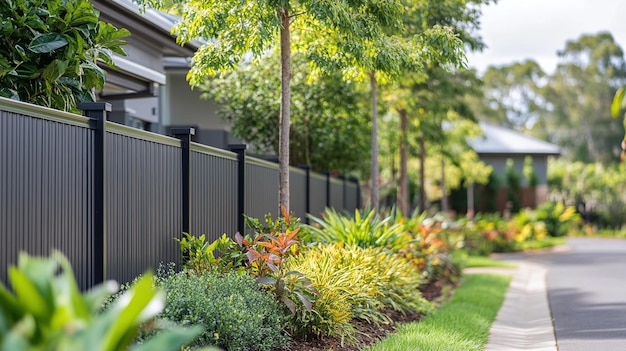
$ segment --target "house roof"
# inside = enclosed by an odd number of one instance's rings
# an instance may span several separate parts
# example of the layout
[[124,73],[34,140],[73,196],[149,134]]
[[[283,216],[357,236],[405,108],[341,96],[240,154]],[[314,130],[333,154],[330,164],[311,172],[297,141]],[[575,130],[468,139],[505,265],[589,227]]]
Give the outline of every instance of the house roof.
[[484,135],[468,141],[469,145],[480,155],[491,154],[549,155],[560,155],[561,151],[560,147],[554,144],[525,135],[510,129],[482,122],[480,122]]

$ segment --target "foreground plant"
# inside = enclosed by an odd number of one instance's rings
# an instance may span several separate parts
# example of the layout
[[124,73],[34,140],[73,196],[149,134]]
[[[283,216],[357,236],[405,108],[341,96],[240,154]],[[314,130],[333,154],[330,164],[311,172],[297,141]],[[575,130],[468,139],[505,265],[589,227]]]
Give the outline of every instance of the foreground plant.
[[[110,351],[125,350],[133,343],[141,325],[155,317],[163,308],[164,300],[163,293],[153,288],[153,276],[149,273],[140,278],[129,290],[125,292],[102,313],[98,313],[106,299],[118,289],[113,281],[97,286],[83,295],[79,290],[70,265],[66,258],[57,252],[50,258],[32,257],[22,253],[19,258],[18,267],[9,268],[9,279],[15,294],[11,293],[4,285],[0,284],[0,350],[22,351],[31,350],[81,350]],[[184,328],[177,327],[164,332],[140,345],[132,346],[131,351],[176,350],[200,333],[200,329],[196,327]]]

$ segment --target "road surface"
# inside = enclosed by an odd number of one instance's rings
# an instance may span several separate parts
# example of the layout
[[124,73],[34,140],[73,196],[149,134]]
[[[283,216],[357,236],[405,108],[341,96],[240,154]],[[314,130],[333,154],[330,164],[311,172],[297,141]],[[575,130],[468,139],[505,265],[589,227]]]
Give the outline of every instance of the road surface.
[[547,280],[548,297],[559,351],[591,351],[626,350],[626,240],[615,239],[573,238],[567,240],[571,249],[564,252],[545,254],[528,255],[523,258],[530,262],[540,263],[548,269]]

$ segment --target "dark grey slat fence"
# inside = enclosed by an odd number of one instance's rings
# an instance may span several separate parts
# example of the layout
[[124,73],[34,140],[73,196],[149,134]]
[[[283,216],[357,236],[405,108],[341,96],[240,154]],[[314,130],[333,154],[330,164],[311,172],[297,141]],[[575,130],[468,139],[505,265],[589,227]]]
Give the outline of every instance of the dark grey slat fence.
[[[8,266],[16,264],[19,251],[46,256],[53,247],[64,253],[72,263],[81,288],[85,289],[105,279],[113,279],[123,282],[129,281],[147,269],[156,269],[161,262],[180,261],[179,245],[172,239],[186,229],[194,235],[207,234],[207,240],[213,240],[225,233],[232,235],[241,228],[241,213],[262,218],[267,212],[278,215],[278,168],[276,164],[245,156],[245,148],[234,146],[235,153],[185,141],[193,136],[193,130],[182,131],[176,139],[98,120],[106,115],[108,104],[98,103],[85,106],[88,118],[0,98],[0,279],[6,283]],[[354,211],[360,204],[358,182],[335,178],[292,167],[290,174],[291,210],[306,221],[306,212],[320,216],[326,206],[335,206],[337,210]],[[238,156],[244,160],[240,168]]]
[[94,217],[92,203],[93,191],[91,155],[93,151],[93,132],[89,127],[87,119],[69,114],[54,112],[3,99],[0,114],[0,279],[6,283],[8,265],[17,263],[19,251],[25,251],[37,255],[49,255],[53,247],[65,254],[74,265],[76,278],[85,286],[93,284],[93,242],[90,228]]

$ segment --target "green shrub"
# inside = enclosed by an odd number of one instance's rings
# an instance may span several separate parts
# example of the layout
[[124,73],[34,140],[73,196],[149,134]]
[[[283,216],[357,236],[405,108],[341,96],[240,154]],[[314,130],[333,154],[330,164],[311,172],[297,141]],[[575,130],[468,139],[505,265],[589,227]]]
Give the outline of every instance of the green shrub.
[[359,319],[374,323],[388,323],[390,318],[383,313],[387,308],[401,312],[429,310],[431,306],[420,294],[419,286],[423,283],[423,279],[413,264],[399,255],[391,254],[381,248],[363,248],[336,243],[334,244],[321,244],[313,247],[302,255],[288,262],[290,267],[303,273],[309,278],[318,292],[313,305],[313,314],[294,316],[294,327],[319,335],[331,335],[352,338],[354,330],[348,324],[351,319]]
[[[104,311],[98,313],[107,297],[116,290],[116,284],[111,282],[94,287],[87,294],[80,294],[69,261],[59,253],[55,253],[52,258],[31,257],[25,254],[20,254],[18,266],[9,268],[9,279],[15,294],[12,293],[0,283],[0,350],[22,351],[31,350],[80,350],[111,351],[126,350],[134,340],[142,324],[153,319],[162,309],[164,300],[161,292],[153,288],[153,277],[149,273],[140,278]],[[143,344],[133,346],[132,351],[162,350],[166,351],[178,349],[201,332],[197,327],[184,328],[176,327],[163,332],[155,338],[145,339]]]
[[574,207],[570,206],[566,206],[561,203],[547,202],[536,208],[536,216],[537,220],[544,221],[548,235],[554,237],[565,236],[581,222],[581,218]]
[[405,232],[409,239],[399,253],[404,257],[416,265],[418,269],[427,280],[432,281],[442,280],[449,282],[455,281],[460,275],[461,269],[458,261],[451,256],[455,251],[463,246],[464,235],[461,227],[442,217],[437,216],[430,218],[423,214],[409,217],[400,217],[396,218],[396,222],[402,224]]
[[283,331],[284,313],[272,295],[261,291],[253,278],[247,275],[239,275],[234,272],[223,274],[207,271],[197,274],[191,271],[181,271],[160,279],[158,285],[166,291],[166,302],[164,312],[159,316],[184,325],[191,324],[200,324],[204,326],[204,330],[200,337],[194,340],[193,345],[197,346],[214,345],[230,351],[241,350],[271,350],[285,345],[289,339]]
[[99,15],[89,0],[22,0],[22,1],[0,1],[0,33],[4,43],[0,48],[0,96],[76,113],[79,102],[96,101],[95,91],[104,86],[106,71],[96,63],[101,61],[114,68],[111,56],[112,52],[125,55],[120,47],[126,43],[121,39],[131,34],[126,30],[117,28],[98,20]]

